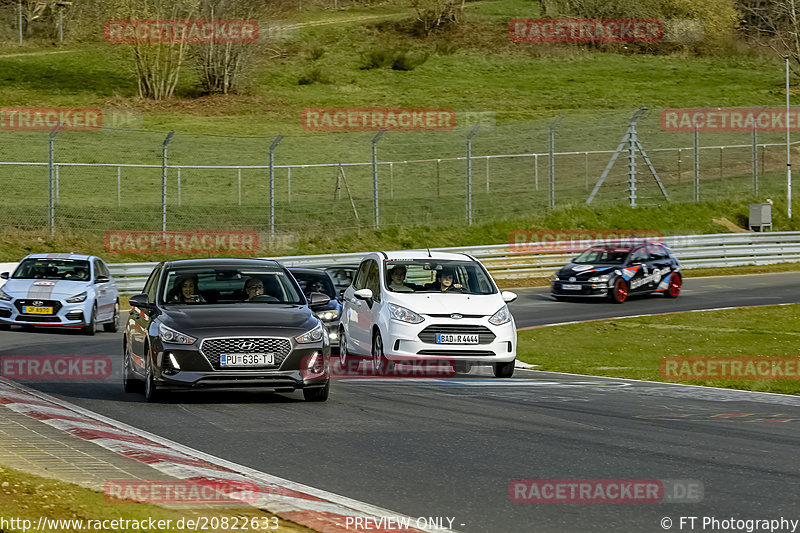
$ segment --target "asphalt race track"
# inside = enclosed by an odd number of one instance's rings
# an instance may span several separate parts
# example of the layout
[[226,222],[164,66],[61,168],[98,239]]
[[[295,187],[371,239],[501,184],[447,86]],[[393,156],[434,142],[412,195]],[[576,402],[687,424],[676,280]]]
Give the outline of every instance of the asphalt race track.
[[[449,380],[415,381],[336,381],[327,404],[304,403],[300,394],[212,393],[173,394],[165,404],[145,404],[141,395],[123,393],[120,378],[122,335],[99,332],[91,338],[72,331],[22,331],[0,332],[0,355],[111,355],[115,373],[107,380],[87,383],[29,382],[25,384],[106,416],[245,466],[416,517],[455,517],[453,528],[465,532],[497,532],[662,531],[662,519],[669,516],[678,532],[680,516],[752,519],[800,519],[797,503],[800,481],[797,451],[800,447],[800,397],[794,397],[518,370],[512,380],[495,380],[481,371]],[[677,301],[657,296],[634,299],[620,306],[603,302],[555,302],[544,288],[519,290],[520,299],[511,306],[519,327],[608,317],[737,306],[800,302],[800,272],[763,275],[688,279]],[[565,479],[692,480],[702,483],[704,491],[701,503],[511,503],[508,483],[519,480]]]

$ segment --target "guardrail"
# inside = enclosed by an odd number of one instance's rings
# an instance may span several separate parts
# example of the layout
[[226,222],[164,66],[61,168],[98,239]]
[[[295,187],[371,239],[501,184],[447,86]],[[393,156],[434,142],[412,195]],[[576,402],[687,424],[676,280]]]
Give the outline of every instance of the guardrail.
[[[800,262],[800,232],[777,232],[717,234],[663,237],[659,241],[671,247],[684,269],[774,264],[788,262]],[[493,276],[498,279],[514,279],[546,276],[565,264],[578,253],[573,242],[547,243],[547,249],[571,247],[569,252],[536,252],[536,246],[524,243],[517,245],[504,244],[469,247],[431,248],[432,251],[467,253],[481,260]],[[122,294],[132,294],[140,291],[156,262],[108,264]],[[357,264],[366,252],[352,253],[271,257],[289,267],[313,267],[338,264]],[[586,248],[594,243],[586,241]]]

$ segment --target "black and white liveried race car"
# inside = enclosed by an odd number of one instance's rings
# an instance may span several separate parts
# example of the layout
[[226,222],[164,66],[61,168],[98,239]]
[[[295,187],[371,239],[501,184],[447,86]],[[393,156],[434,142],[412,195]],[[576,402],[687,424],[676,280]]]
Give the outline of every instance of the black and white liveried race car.
[[623,303],[631,294],[650,293],[662,293],[671,298],[677,297],[681,291],[682,279],[679,262],[667,246],[655,243],[595,245],[582,253],[552,276],[551,294],[558,300],[576,297],[606,297],[616,303]]

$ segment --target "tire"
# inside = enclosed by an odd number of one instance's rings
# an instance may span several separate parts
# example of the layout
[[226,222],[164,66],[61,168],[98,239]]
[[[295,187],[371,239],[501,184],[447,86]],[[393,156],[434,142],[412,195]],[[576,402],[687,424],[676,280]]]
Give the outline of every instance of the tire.
[[327,381],[324,387],[319,388],[307,389],[303,389],[303,394],[305,401],[312,402],[326,402],[329,396],[330,382],[331,381]]
[[117,332],[119,329],[119,302],[115,302],[114,313],[111,322],[102,324],[104,331],[109,332]]
[[159,390],[155,380],[152,368],[152,363],[148,347],[148,349],[145,349],[145,378],[144,391],[145,401],[149,403],[157,403],[161,398],[163,392]]
[[372,359],[373,371],[378,375],[382,375],[391,371],[394,366],[384,355],[382,337],[379,331],[373,335],[372,350]]
[[612,289],[609,290],[609,299],[613,302],[618,304],[622,304],[627,300],[628,294],[628,285],[626,281],[621,278],[617,278]]
[[493,368],[494,376],[497,378],[511,378],[513,375],[515,367],[515,361],[514,360],[504,363],[494,363]]
[[676,272],[671,277],[669,285],[664,293],[667,298],[676,298],[679,296],[682,286],[682,276]]
[[349,371],[347,366],[352,359],[353,361],[353,356],[348,357],[346,346],[346,336],[343,328],[340,328],[339,335],[339,352],[335,363],[338,367],[339,372],[344,375]]
[[124,348],[122,368],[123,384],[124,391],[127,393],[137,392],[141,387],[141,382],[133,378],[130,371],[131,362],[130,353],[130,347],[126,338],[124,341]]
[[93,307],[89,323],[82,327],[82,331],[84,335],[91,336],[95,336],[96,326],[96,307]]

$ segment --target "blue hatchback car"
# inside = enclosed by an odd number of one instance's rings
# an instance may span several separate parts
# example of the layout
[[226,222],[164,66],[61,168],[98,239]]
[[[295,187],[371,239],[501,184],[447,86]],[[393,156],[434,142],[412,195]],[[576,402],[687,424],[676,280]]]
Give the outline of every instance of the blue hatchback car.
[[87,335],[94,335],[97,324],[102,324],[105,331],[116,332],[119,326],[119,292],[107,266],[100,258],[94,256],[65,253],[30,254],[20,262],[13,274],[7,272],[0,274],[0,278],[8,281],[0,288],[0,328],[7,329],[12,325],[80,328]]

